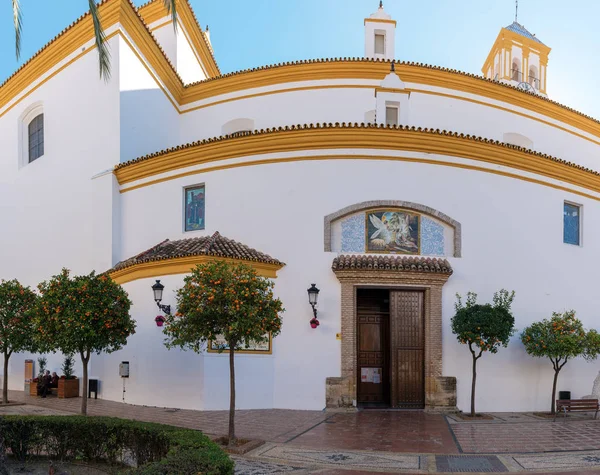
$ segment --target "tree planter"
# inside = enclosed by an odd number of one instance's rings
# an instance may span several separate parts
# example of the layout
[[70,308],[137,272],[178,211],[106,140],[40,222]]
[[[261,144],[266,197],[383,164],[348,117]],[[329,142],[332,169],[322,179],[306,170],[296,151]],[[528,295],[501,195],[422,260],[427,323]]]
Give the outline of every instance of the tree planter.
[[59,379],[58,384],[58,398],[70,398],[79,397],[79,379]]
[[29,395],[32,396],[37,396],[39,395],[38,388],[38,382],[36,381],[31,381],[30,385],[29,386]]

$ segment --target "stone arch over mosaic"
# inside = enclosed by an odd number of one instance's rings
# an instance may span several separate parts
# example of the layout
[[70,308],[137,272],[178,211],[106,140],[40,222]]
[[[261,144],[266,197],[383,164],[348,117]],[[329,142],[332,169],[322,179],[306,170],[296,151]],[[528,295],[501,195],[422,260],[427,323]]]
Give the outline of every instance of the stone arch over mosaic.
[[[326,216],[324,220],[324,251],[329,252],[352,253],[379,252],[386,253],[386,250],[373,249],[370,237],[377,233],[377,226],[381,226],[381,219],[385,220],[385,216],[394,216],[399,215],[405,218],[408,224],[410,219],[412,236],[410,244],[413,248],[412,253],[409,249],[404,253],[428,256],[446,256],[461,257],[461,224],[455,220],[437,210],[421,204],[404,201],[392,200],[373,200],[359,203],[346,207]],[[403,253],[400,249],[399,254]]]

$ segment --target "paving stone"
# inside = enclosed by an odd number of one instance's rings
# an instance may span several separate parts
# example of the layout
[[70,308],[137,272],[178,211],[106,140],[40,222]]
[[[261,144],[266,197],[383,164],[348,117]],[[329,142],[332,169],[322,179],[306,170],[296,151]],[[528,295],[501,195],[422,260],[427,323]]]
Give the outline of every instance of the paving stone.
[[508,470],[496,456],[454,456],[438,455],[436,458],[437,471],[442,472],[457,472],[462,473],[467,472],[481,473],[496,472],[508,472]]
[[421,457],[417,455],[410,455],[379,452],[353,451],[330,451],[305,449],[287,445],[283,446],[266,446],[252,453],[253,457],[272,459],[289,463],[295,463],[327,465],[350,467],[358,469],[416,470],[421,469]]

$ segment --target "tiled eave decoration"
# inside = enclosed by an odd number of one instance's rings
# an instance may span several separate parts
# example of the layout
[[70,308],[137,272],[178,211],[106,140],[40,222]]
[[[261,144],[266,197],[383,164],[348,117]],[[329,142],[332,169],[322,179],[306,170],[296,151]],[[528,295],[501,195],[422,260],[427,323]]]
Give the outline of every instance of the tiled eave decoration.
[[367,130],[382,129],[395,130],[418,134],[429,134],[433,136],[440,136],[451,137],[476,143],[488,144],[500,148],[519,151],[525,154],[561,164],[595,175],[600,176],[599,172],[553,156],[515,145],[473,135],[438,129],[399,125],[391,125],[364,123],[335,123],[303,124],[257,130],[249,132],[241,132],[192,142],[169,148],[128,161],[119,164],[114,167],[115,172],[149,160],[156,159],[180,151],[196,148],[201,149],[202,147],[224,142],[240,141],[252,136],[262,136],[278,134],[294,131],[299,131],[329,129],[362,129]]
[[362,271],[381,271],[427,273],[431,273],[449,275],[453,273],[452,267],[448,261],[444,259],[415,257],[396,256],[356,255],[342,255],[333,259],[332,268],[334,272],[359,270]]
[[276,271],[284,267],[284,263],[266,254],[231,239],[222,236],[216,231],[213,235],[172,241],[168,239],[129,259],[120,262],[107,272],[117,283],[123,283],[142,278],[184,273],[188,272],[198,264],[212,260],[220,260],[244,262],[254,267],[260,275],[268,277],[276,277]]

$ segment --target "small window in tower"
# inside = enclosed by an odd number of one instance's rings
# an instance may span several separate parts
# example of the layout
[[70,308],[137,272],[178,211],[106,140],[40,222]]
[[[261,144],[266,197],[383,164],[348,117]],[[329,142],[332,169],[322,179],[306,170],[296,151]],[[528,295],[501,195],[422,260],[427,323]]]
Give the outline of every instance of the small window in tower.
[[375,54],[385,54],[385,35],[383,34],[375,34]]
[[28,125],[28,160],[29,164],[44,154],[44,115],[39,113]]
[[567,244],[581,245],[581,214],[582,206],[568,202],[564,202],[564,219],[563,238],[563,242]]
[[386,125],[398,125],[398,116],[399,108],[395,106],[386,106]]

